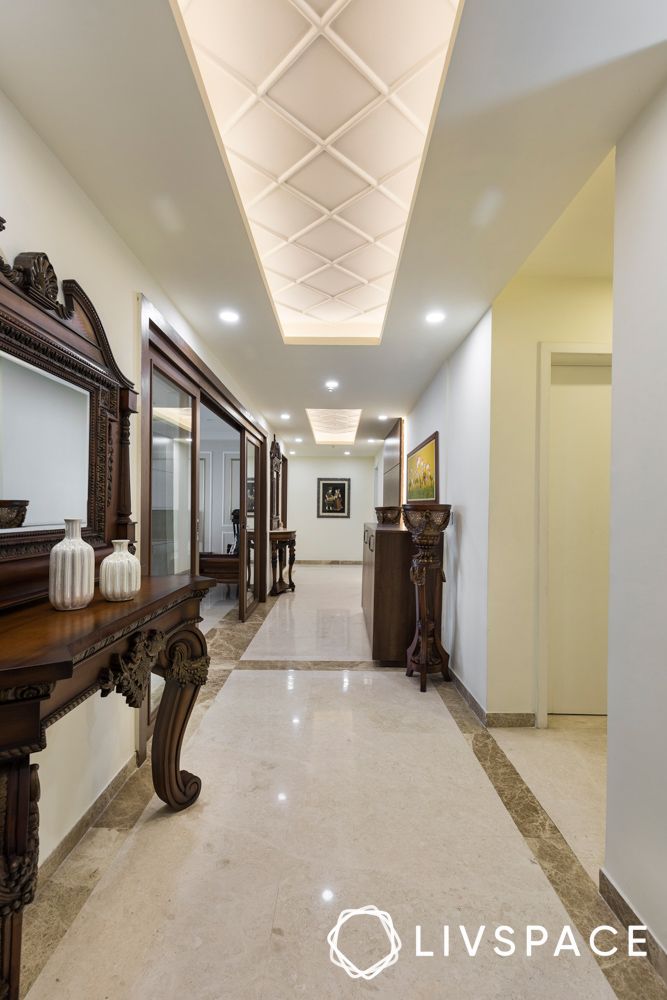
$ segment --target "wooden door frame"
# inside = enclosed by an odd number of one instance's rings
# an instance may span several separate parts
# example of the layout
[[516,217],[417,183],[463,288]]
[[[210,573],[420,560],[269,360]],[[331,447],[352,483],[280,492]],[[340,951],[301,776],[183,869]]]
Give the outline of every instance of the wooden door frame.
[[[148,572],[149,561],[144,563],[144,553],[150,550],[150,447],[151,359],[160,358],[160,365],[167,363],[197,387],[199,402],[218,410],[223,417],[241,429],[246,429],[259,440],[261,476],[256,477],[256,509],[261,510],[261,519],[258,523],[258,543],[256,553],[259,586],[258,599],[261,604],[267,600],[268,531],[266,515],[266,481],[265,472],[268,454],[267,432],[251,412],[243,405],[193,349],[173,328],[145,296],[140,295],[142,347],[141,368],[142,372],[141,535],[142,567]],[[193,434],[193,458],[198,482],[199,422],[198,413]],[[194,549],[197,559],[193,572],[198,571],[198,546],[195,539]],[[198,488],[193,498],[194,510],[198,511]]]
[[550,408],[553,359],[560,359],[560,364],[582,365],[587,364],[598,367],[612,366],[612,352],[610,347],[600,343],[569,342],[540,342],[538,346],[536,464],[536,566],[537,594],[535,613],[535,723],[537,728],[548,728],[549,631],[549,458],[550,436]]
[[[257,582],[258,561],[257,528],[261,518],[265,521],[266,513],[261,499],[264,493],[263,483],[265,472],[261,465],[262,455],[261,440],[254,434],[244,429],[241,436],[241,486],[239,535],[240,575],[239,594],[240,618],[244,622],[259,602],[259,588]],[[246,533],[247,513],[247,448],[249,443],[257,450],[255,469],[255,519],[254,598],[250,605],[246,605],[247,595],[247,537]],[[242,588],[244,596],[241,598]]]

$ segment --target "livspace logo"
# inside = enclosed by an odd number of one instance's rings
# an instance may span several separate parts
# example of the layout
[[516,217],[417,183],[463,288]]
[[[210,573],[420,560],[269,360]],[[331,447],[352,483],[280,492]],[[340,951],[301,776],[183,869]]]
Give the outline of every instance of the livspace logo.
[[[581,958],[581,949],[570,925],[564,925],[557,936],[550,935],[546,927],[538,924],[530,924],[518,930],[508,925],[489,926],[482,924],[475,927],[443,925],[441,941],[436,949],[435,942],[424,941],[421,924],[414,927],[415,958],[449,957],[454,954],[462,954],[474,958],[484,949],[490,948],[500,959],[520,954],[530,959],[544,949],[555,958],[568,954]],[[332,963],[343,969],[350,978],[371,980],[398,961],[402,943],[389,913],[372,904],[359,908],[342,910],[336,923],[327,936]],[[339,937],[342,928],[354,918],[371,916],[379,921],[387,935],[388,948],[385,954],[367,968],[360,970],[340,948]],[[619,947],[613,942],[619,932],[611,925],[600,925],[592,930],[588,939],[588,947],[597,957],[609,957],[618,953]],[[627,953],[629,957],[646,957],[646,925],[630,925],[627,930]]]

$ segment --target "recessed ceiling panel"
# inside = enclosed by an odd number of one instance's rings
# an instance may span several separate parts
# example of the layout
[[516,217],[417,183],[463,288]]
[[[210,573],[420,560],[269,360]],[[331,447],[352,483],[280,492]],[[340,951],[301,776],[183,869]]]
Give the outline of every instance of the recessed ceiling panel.
[[250,227],[285,339],[367,344],[379,342],[390,293],[454,23],[458,0],[311,0],[181,0],[182,11],[209,102]]
[[307,414],[316,444],[354,444],[362,411],[358,409],[306,409]]

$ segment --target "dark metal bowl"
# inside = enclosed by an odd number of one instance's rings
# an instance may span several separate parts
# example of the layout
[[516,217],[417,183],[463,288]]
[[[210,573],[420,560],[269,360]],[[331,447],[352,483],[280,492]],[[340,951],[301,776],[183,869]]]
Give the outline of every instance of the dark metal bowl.
[[22,526],[25,520],[29,501],[25,500],[0,500],[0,529],[17,528]]

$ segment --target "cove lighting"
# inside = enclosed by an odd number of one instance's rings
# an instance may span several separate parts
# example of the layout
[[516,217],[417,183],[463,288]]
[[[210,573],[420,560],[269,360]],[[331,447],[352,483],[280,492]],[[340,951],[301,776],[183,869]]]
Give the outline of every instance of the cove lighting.
[[445,320],[446,316],[445,312],[440,310],[435,310],[428,312],[425,316],[425,320],[428,324],[433,325],[440,324]]
[[339,385],[338,381],[332,379],[325,382],[325,386],[330,393],[337,389]]
[[290,414],[285,412],[280,414],[280,419],[285,421],[290,419]]
[[240,314],[236,310],[230,309],[224,309],[219,312],[219,317],[224,323],[229,324],[237,324],[240,318]]

